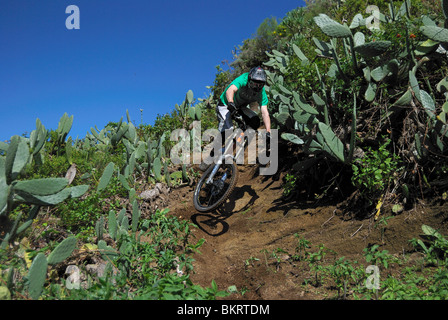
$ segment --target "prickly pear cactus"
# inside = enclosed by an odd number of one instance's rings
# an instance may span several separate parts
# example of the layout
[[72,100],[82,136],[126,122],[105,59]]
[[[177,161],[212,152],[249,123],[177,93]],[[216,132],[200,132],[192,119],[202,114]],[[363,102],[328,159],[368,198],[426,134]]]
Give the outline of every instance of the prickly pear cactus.
[[43,290],[43,287],[46,279],[47,271],[47,267],[48,265],[46,256],[42,253],[39,253],[34,259],[31,265],[28,275],[29,284],[28,291],[31,298],[37,300],[40,296]]
[[61,262],[68,258],[72,253],[76,247],[77,239],[73,236],[71,236],[62,241],[50,254],[47,259],[48,264],[53,265]]

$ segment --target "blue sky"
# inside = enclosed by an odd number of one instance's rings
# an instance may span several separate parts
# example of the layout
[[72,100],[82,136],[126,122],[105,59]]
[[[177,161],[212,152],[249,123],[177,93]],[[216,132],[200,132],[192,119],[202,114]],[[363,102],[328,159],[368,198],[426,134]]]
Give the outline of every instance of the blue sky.
[[[127,108],[136,125],[141,123],[140,109],[143,109],[143,123],[153,124],[157,114],[164,114],[173,110],[176,103],[181,104],[188,90],[192,90],[196,98],[205,98],[210,91],[205,87],[213,84],[217,67],[224,59],[231,61],[233,48],[252,36],[263,20],[269,17],[283,18],[287,12],[304,5],[304,1],[294,0],[229,0],[225,1],[209,0],[174,0],[170,1],[116,0],[1,0],[0,5],[0,141],[9,140],[11,136],[30,132],[35,129],[35,122],[38,117],[47,129],[56,129],[60,118],[66,112],[74,117],[74,123],[69,136],[83,138],[92,126],[102,128],[110,121],[118,122],[122,116],[125,120]],[[66,29],[66,19],[71,15],[65,12],[68,5],[76,5],[80,12],[80,29]]]

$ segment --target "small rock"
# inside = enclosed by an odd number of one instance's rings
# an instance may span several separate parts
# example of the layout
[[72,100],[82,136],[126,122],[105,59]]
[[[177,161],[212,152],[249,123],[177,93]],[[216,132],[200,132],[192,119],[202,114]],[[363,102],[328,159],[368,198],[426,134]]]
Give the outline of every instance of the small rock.
[[154,187],[153,189],[143,191],[140,195],[140,197],[144,200],[149,201],[153,201],[161,195],[161,194],[168,195],[168,194],[170,190],[167,186],[161,183],[157,183]]
[[69,265],[66,269],[65,274],[70,276],[66,279],[66,285],[67,289],[80,289],[81,279],[80,271],[78,267],[74,265]]

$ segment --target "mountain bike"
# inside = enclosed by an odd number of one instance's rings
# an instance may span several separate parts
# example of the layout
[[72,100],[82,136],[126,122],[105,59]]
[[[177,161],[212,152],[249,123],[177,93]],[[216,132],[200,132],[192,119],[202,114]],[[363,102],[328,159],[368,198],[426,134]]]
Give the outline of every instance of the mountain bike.
[[[238,112],[233,115],[232,119],[237,123],[240,130],[234,130],[232,134],[227,138],[223,148],[215,160],[204,172],[199,180],[194,192],[193,199],[194,205],[197,210],[201,212],[207,212],[215,210],[226,201],[233,191],[238,181],[238,170],[236,160],[241,156],[241,152],[244,152],[248,144],[248,138],[244,133],[249,129],[257,130],[259,125],[253,128],[247,124],[247,118],[242,112]],[[229,143],[235,139],[236,141],[236,153],[233,157],[233,143]]]

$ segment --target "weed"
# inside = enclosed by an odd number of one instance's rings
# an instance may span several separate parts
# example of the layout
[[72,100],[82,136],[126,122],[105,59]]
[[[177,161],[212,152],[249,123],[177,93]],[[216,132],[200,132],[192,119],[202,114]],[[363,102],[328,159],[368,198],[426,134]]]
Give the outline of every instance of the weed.
[[390,139],[386,139],[385,143],[381,144],[377,151],[368,146],[365,156],[357,162],[353,163],[352,167],[353,171],[352,182],[354,186],[360,189],[362,196],[368,199],[374,198],[388,186],[398,168],[398,159],[396,155],[391,153],[387,148],[390,143]]

